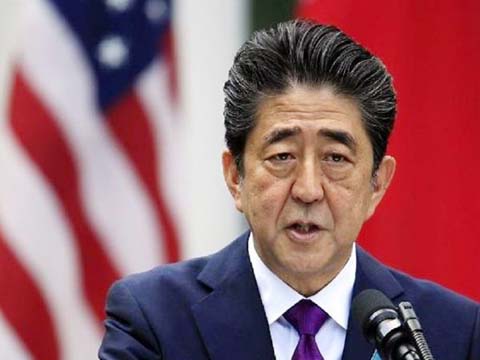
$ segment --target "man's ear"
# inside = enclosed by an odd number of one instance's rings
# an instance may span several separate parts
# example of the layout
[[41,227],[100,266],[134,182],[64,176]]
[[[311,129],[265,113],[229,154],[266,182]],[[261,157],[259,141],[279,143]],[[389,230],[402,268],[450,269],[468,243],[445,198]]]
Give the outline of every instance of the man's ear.
[[230,192],[234,200],[237,210],[243,212],[241,197],[241,176],[236,163],[233,155],[229,150],[225,150],[222,155],[223,172],[225,181]]
[[377,206],[381,201],[389,186],[394,175],[396,167],[396,160],[391,156],[386,155],[383,158],[377,170],[372,178],[372,183],[373,191],[371,195],[371,199],[368,210],[367,215],[367,219],[372,216]]

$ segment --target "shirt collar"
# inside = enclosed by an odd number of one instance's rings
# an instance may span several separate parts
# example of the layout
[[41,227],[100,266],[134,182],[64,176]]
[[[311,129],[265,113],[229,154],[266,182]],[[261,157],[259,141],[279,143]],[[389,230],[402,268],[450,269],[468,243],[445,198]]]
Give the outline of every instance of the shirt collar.
[[[297,292],[284,282],[265,265],[258,255],[254,246],[253,236],[250,232],[248,243],[248,251],[254,274],[269,325],[271,325],[282,317],[285,312],[299,301],[305,297]],[[347,328],[350,309],[351,298],[355,279],[356,265],[356,257],[355,244],[353,244],[351,256],[344,267],[330,283],[317,293],[308,298],[320,307],[339,325],[346,330]]]

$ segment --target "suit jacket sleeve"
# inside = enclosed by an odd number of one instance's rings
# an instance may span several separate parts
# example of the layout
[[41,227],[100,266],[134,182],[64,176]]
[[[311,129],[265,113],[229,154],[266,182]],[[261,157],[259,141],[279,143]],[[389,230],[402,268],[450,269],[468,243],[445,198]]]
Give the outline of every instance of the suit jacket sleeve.
[[137,301],[125,282],[121,280],[113,285],[110,290],[107,299],[106,311],[107,317],[105,324],[106,332],[99,351],[99,359],[104,360],[123,359],[128,360],[151,359],[161,359],[161,354],[158,342],[151,330],[150,325]]

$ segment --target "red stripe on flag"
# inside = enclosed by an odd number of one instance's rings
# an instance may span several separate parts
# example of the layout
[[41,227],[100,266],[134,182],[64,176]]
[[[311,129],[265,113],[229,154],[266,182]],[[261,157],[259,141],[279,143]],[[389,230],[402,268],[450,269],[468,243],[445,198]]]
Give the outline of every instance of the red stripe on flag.
[[32,91],[20,73],[17,72],[11,102],[11,125],[20,142],[34,162],[40,169],[56,193],[74,233],[82,274],[82,285],[86,298],[99,321],[104,320],[104,304],[107,291],[112,282],[119,278],[118,273],[100,245],[98,240],[88,221],[82,204],[78,171],[75,162],[61,131],[47,110]]
[[153,130],[145,113],[143,108],[134,92],[130,91],[124,98],[111,108],[107,112],[109,127],[123,146],[147,191],[153,203],[159,224],[163,227],[164,239],[166,245],[167,261],[171,262],[179,260],[179,250],[177,232],[173,221],[160,190],[161,185],[160,181],[161,177],[158,170],[159,164],[159,160],[157,154],[157,145],[153,136]]
[[0,290],[0,307],[5,317],[32,356],[36,359],[50,359],[54,360],[59,359],[59,346],[52,320],[45,301],[40,291],[26,270],[18,260],[5,241],[2,233],[0,233]]

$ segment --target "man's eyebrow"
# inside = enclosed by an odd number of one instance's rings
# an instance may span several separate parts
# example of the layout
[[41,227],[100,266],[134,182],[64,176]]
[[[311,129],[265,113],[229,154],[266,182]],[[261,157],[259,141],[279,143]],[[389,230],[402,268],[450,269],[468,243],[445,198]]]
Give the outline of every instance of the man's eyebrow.
[[286,138],[296,135],[301,132],[301,131],[300,127],[294,126],[296,127],[283,128],[277,129],[266,135],[264,139],[267,145],[270,145],[278,142],[285,139]]
[[332,140],[340,143],[343,144],[348,147],[351,151],[356,152],[357,144],[357,143],[351,135],[347,132],[340,130],[322,129],[319,131],[319,135],[323,136]]

